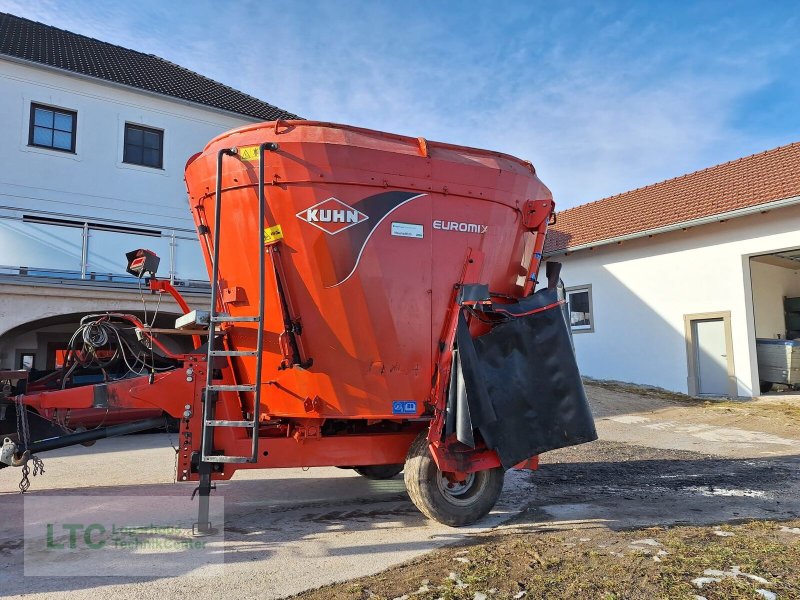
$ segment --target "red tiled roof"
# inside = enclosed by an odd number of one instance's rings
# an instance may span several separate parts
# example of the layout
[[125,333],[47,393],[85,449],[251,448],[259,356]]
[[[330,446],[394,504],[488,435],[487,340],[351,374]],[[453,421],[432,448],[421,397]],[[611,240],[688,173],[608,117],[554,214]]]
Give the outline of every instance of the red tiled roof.
[[669,226],[759,205],[800,195],[800,141],[792,144],[743,158],[559,212],[556,225],[549,230],[545,246],[545,253],[551,253]]

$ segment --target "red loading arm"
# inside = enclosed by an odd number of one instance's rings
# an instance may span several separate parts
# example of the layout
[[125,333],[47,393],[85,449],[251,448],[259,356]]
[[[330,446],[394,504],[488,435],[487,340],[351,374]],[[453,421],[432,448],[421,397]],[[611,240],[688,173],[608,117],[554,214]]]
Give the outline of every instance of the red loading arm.
[[[151,291],[156,292],[167,292],[172,296],[183,312],[185,314],[190,312],[190,307],[177,289],[167,280],[158,280],[154,277],[149,279],[148,284]],[[193,343],[195,350],[201,346],[201,340],[199,336],[192,336]]]

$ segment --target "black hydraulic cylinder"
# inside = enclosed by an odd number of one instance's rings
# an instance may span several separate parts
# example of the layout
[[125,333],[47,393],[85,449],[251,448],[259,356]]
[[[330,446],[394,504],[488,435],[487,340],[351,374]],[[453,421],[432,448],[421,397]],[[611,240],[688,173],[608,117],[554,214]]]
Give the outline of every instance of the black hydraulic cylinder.
[[111,437],[120,436],[156,428],[163,428],[166,424],[165,417],[156,417],[150,419],[117,425],[109,426],[37,441],[32,443],[26,448],[21,448],[20,451],[30,450],[31,454],[35,454]]

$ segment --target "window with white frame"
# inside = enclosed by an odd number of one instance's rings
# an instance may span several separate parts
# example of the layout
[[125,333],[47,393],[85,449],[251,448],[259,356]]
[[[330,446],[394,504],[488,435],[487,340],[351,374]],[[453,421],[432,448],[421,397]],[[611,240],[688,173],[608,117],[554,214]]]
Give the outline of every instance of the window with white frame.
[[573,332],[591,332],[594,328],[594,324],[592,308],[592,296],[591,285],[566,288],[565,292],[569,310],[569,314],[570,326]]

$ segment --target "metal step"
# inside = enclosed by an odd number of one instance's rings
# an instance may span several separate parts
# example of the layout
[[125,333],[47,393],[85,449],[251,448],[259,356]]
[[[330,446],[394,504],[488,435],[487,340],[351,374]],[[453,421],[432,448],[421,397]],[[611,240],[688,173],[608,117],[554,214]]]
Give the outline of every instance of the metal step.
[[246,385],[241,384],[237,385],[208,385],[205,390],[212,391],[247,391],[252,392],[256,391],[258,386],[254,385]]
[[209,353],[210,356],[226,356],[230,357],[245,356],[257,356],[259,352],[254,350],[252,351],[224,350],[211,350]]
[[256,461],[252,458],[254,457],[246,456],[247,457],[237,456],[211,455],[213,456],[208,456],[202,457],[202,462],[217,463],[251,463]]
[[205,424],[209,426],[220,427],[241,427],[250,428],[254,429],[257,425],[255,422],[247,420],[240,421],[228,420],[218,420],[210,419],[205,421]]
[[210,321],[213,323],[242,322],[260,322],[260,316],[231,316],[226,313],[219,313],[210,317]]

